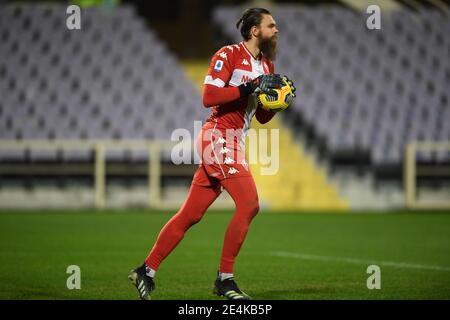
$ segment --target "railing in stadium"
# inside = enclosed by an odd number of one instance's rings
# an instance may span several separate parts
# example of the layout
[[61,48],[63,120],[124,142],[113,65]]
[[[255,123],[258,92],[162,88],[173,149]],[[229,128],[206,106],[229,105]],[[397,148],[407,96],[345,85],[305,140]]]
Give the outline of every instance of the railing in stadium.
[[[95,187],[95,207],[101,209],[106,207],[106,162],[105,151],[110,150],[148,150],[148,164],[147,168],[148,182],[148,206],[154,208],[166,206],[161,195],[161,153],[165,150],[170,150],[176,143],[172,141],[122,140],[25,140],[20,141],[14,140],[1,140],[0,149],[17,150],[35,149],[40,150],[52,149],[61,150],[93,150],[95,155],[93,175]],[[404,173],[405,206],[412,209],[441,209],[450,208],[450,200],[441,201],[418,199],[418,189],[417,178],[423,175],[450,178],[450,164],[441,165],[431,164],[426,165],[417,163],[417,152],[450,152],[450,142],[411,142],[405,148]],[[182,147],[191,150],[192,141]]]
[[405,198],[406,206],[411,209],[443,209],[450,208],[450,198],[441,201],[421,199],[418,199],[418,185],[417,181],[418,177],[422,176],[443,177],[450,180],[450,164],[431,164],[425,165],[417,162],[417,152],[450,152],[450,142],[413,142],[406,145],[404,165],[404,178]]
[[[106,207],[106,161],[105,152],[109,150],[147,150],[148,154],[148,168],[147,172],[148,176],[148,206],[154,208],[164,207],[166,205],[162,199],[161,192],[161,153],[165,150],[170,150],[176,143],[171,141],[123,140],[24,140],[20,141],[14,140],[2,140],[0,143],[0,149],[13,150],[46,150],[50,149],[57,150],[87,150],[94,151],[94,170],[93,174],[95,187],[95,208],[102,209]],[[182,145],[183,150],[192,150],[193,143],[189,142]],[[75,169],[72,173],[82,172]],[[177,171],[177,174],[183,174],[183,171]],[[189,171],[185,174],[191,174]]]

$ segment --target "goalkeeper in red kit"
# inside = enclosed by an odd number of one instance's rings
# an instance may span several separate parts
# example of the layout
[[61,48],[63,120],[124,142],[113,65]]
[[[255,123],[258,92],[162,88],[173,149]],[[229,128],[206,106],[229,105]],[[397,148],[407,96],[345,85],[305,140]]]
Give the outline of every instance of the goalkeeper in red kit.
[[[148,299],[155,287],[154,280],[155,274],[162,262],[179,243],[188,229],[201,220],[208,207],[212,204],[224,189],[229,193],[236,205],[236,210],[226,230],[218,273],[214,286],[214,292],[231,300],[247,300],[251,298],[237,287],[233,273],[234,263],[246,236],[249,226],[259,209],[257,190],[251,173],[245,160],[245,136],[254,115],[261,124],[271,120],[276,113],[262,108],[257,101],[256,93],[261,92],[269,94],[284,84],[280,75],[274,73],[273,63],[276,53],[278,32],[276,23],[270,12],[262,8],[253,8],[245,11],[237,24],[243,38],[242,42],[221,48],[213,57],[204,83],[203,100],[204,107],[211,108],[211,115],[201,130],[197,142],[197,150],[201,156],[201,162],[194,176],[187,198],[181,208],[164,226],[143,265],[131,271],[129,278],[137,289],[141,299]],[[291,88],[295,88],[290,80]]]

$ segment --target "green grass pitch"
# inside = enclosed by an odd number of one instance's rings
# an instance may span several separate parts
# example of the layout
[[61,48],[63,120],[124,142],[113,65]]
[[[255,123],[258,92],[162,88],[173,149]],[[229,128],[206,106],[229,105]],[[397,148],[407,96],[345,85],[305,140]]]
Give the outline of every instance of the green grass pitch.
[[[256,299],[450,299],[450,213],[434,212],[380,214],[272,213],[262,210],[253,222],[236,263],[235,272],[236,280],[243,290]],[[160,229],[173,213],[134,210],[97,212],[86,210],[78,211],[0,212],[0,299],[137,299],[137,293],[127,280],[128,272],[144,260]],[[159,268],[156,278],[156,289],[151,299],[219,299],[211,293],[220,257],[223,236],[232,212],[208,212],[202,221],[190,229],[184,239]],[[81,290],[68,290],[66,286],[67,275],[66,270],[69,265],[78,265],[81,269]],[[381,267],[381,290],[367,290],[367,268],[372,263]]]

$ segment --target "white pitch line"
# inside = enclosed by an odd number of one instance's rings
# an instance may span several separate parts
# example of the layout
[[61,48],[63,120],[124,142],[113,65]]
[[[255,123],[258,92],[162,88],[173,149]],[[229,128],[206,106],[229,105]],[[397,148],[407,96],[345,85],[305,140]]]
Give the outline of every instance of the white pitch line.
[[282,257],[302,259],[304,260],[327,261],[342,262],[355,264],[370,265],[375,264],[373,265],[388,266],[398,268],[419,269],[424,270],[443,271],[450,272],[450,267],[440,266],[426,265],[405,263],[401,262],[383,261],[366,260],[353,258],[325,256],[308,254],[287,252],[282,252],[279,251],[275,252],[271,252],[271,255]]

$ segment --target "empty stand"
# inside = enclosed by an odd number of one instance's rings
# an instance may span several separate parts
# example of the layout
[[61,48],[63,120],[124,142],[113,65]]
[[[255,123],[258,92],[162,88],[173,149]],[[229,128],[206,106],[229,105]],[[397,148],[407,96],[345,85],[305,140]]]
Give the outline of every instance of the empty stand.
[[[209,113],[203,108],[199,94],[185,77],[177,59],[157,36],[129,6],[121,6],[113,10],[97,8],[87,8],[82,11],[82,30],[67,30],[66,25],[66,5],[44,4],[22,4],[0,5],[0,139],[168,139],[175,128],[186,128],[193,132],[193,120],[204,121]],[[45,151],[41,150],[21,151],[0,150],[0,161],[88,161],[92,158],[89,151]],[[107,152],[108,159],[122,161],[130,158],[146,160],[146,152]]]
[[[310,130],[315,138],[323,143],[329,157],[343,156],[355,159],[366,154],[375,166],[401,164],[405,145],[411,141],[450,141],[450,18],[434,9],[424,9],[416,13],[406,10],[396,11],[391,14],[383,13],[381,30],[368,30],[365,23],[367,17],[364,12],[358,13],[339,6],[317,7],[279,6],[271,10],[279,27],[279,53],[276,63],[276,72],[289,75],[297,84],[298,96],[288,112],[299,120],[300,130]],[[239,33],[233,26],[241,13],[241,8],[231,7],[219,7],[214,14],[213,20],[234,41],[241,41]],[[450,161],[450,154],[419,154],[423,161],[439,162]]]

